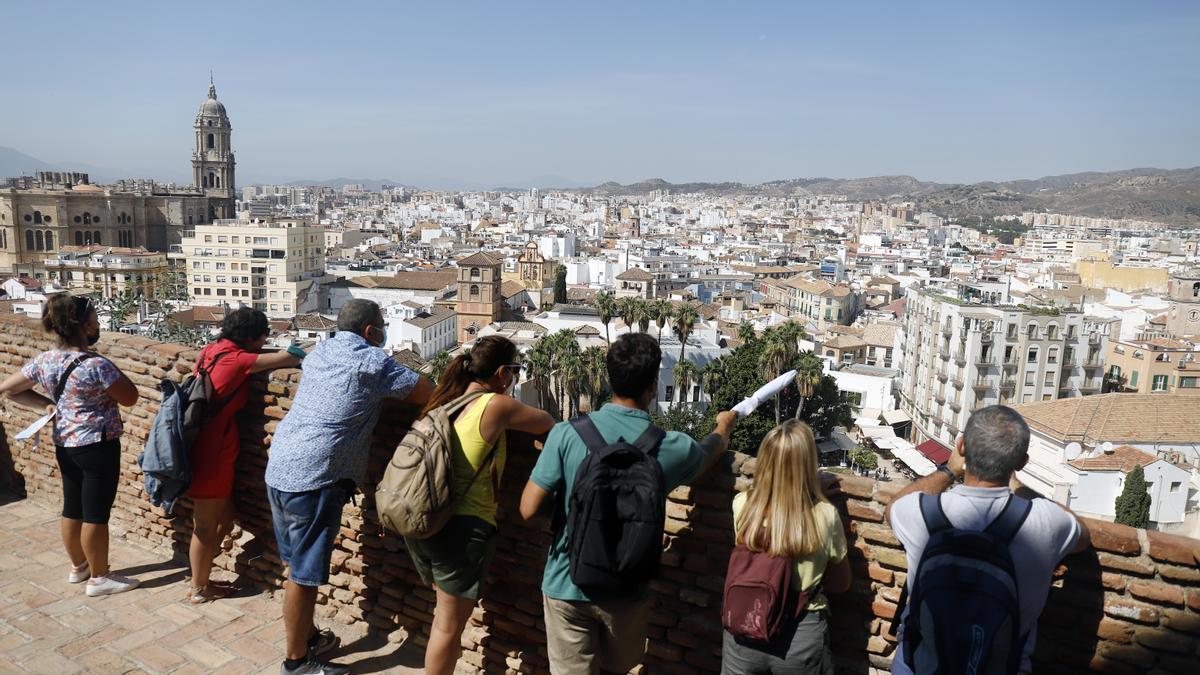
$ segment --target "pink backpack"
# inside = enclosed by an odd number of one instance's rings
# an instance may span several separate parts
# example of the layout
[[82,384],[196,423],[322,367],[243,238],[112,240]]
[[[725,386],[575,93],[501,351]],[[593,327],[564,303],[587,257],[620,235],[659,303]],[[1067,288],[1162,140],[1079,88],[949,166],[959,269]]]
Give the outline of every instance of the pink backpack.
[[753,552],[740,543],[731,554],[726,574],[723,598],[722,625],[740,642],[767,644],[793,630],[804,613],[809,601],[816,591],[816,587],[801,592],[793,584],[796,561],[789,557],[774,557],[765,551]]

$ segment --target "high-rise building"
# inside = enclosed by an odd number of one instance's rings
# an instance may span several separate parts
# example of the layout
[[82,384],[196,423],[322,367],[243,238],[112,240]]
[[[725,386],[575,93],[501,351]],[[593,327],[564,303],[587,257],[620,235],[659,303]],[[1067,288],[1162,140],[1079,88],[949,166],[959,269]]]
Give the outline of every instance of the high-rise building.
[[218,220],[213,223],[198,226],[183,239],[181,256],[185,259],[189,293],[193,303],[203,305],[240,304],[260,309],[273,318],[286,318],[316,309],[318,284],[324,275],[324,230],[303,220],[258,221]]
[[1120,335],[1120,320],[1089,317],[1079,312],[1035,309],[1020,305],[979,304],[970,300],[969,288],[926,286],[908,289],[900,351],[900,404],[913,421],[914,442],[933,439],[952,446],[972,411],[991,404],[1011,405],[1100,393],[1104,376],[1104,358],[1109,341]]

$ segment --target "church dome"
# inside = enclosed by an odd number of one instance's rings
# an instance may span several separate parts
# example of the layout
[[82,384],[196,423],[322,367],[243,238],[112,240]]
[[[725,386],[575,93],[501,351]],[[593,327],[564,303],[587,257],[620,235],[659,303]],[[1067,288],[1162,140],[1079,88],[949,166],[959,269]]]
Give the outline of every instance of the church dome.
[[199,111],[199,115],[206,116],[215,116],[223,118],[227,116],[226,110],[224,106],[217,98],[215,89],[215,85],[210,83],[208,99],[201,104]]

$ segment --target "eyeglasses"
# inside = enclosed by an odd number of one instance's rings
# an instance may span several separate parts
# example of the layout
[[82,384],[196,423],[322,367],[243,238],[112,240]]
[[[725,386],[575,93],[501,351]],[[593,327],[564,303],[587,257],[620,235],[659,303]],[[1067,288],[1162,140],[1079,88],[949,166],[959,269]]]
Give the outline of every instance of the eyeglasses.
[[515,375],[520,375],[523,365],[521,364],[508,364],[502,367],[513,371]]

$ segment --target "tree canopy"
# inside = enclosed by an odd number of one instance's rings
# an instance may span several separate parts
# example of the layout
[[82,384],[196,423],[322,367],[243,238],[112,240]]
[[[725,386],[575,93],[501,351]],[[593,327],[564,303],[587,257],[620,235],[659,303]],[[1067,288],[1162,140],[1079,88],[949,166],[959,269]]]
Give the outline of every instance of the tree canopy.
[[1151,499],[1144,476],[1144,471],[1141,466],[1137,466],[1127,474],[1122,493],[1115,499],[1115,522],[1137,528],[1145,529],[1149,523]]

